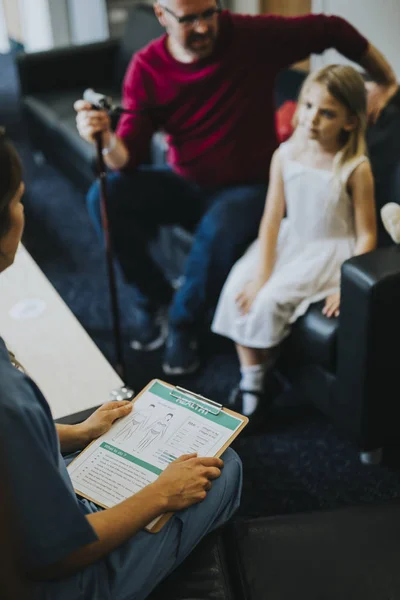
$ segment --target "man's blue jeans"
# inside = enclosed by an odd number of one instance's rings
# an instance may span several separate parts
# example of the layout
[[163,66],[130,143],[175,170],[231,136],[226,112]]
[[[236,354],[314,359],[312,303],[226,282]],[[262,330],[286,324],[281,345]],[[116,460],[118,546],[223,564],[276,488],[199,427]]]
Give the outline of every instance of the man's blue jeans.
[[[205,189],[182,178],[169,169],[142,168],[130,174],[113,173],[108,176],[108,211],[111,234],[115,251],[126,280],[136,286],[142,298],[155,305],[170,304],[170,324],[177,327],[200,327],[207,311],[215,307],[221,290],[232,266],[256,237],[264,207],[267,185],[261,184],[235,186],[216,189]],[[161,224],[179,224],[195,233],[194,242],[186,262],[183,283],[179,290],[173,295],[170,284],[149,254],[149,243]],[[102,240],[99,188],[97,181],[89,191],[87,198],[89,213]]]

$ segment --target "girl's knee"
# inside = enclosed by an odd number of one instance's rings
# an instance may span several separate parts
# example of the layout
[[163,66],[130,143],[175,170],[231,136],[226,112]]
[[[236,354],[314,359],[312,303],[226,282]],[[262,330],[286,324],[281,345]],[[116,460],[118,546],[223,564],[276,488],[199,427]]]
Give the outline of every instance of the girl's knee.
[[285,312],[285,305],[280,298],[278,290],[278,292],[268,283],[261,289],[256,298],[255,303],[257,303],[266,316],[272,316],[276,315],[279,316]]

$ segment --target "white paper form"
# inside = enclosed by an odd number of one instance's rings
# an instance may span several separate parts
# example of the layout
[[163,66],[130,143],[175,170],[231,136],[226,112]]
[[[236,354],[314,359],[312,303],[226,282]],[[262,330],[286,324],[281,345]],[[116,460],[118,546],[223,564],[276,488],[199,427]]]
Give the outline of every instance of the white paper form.
[[197,452],[199,456],[209,457],[215,456],[243,423],[241,419],[222,411],[217,415],[213,415],[201,401],[165,385],[161,382],[156,381],[135,401],[132,413],[116,423],[109,432],[98,439],[69,465],[68,470],[76,492],[91,499],[97,504],[107,507],[111,507],[136,493],[155,480],[170,463],[182,455]]

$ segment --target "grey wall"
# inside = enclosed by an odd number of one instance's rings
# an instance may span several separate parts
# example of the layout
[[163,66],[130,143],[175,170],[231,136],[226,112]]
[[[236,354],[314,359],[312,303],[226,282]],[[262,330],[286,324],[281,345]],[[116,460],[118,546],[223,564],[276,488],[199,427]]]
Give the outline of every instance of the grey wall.
[[55,47],[62,46],[66,46],[70,44],[70,33],[67,0],[51,0],[49,3],[49,9],[53,35],[54,45]]
[[231,10],[235,12],[247,14],[259,14],[259,4],[260,4],[259,0],[230,0],[230,2],[224,2],[224,5]]
[[[323,12],[329,14],[336,14],[345,18],[361,31],[390,61],[398,77],[400,80],[400,0],[313,0],[313,12]],[[335,62],[349,62],[334,51],[328,51],[322,60],[317,58],[313,62],[314,66]]]

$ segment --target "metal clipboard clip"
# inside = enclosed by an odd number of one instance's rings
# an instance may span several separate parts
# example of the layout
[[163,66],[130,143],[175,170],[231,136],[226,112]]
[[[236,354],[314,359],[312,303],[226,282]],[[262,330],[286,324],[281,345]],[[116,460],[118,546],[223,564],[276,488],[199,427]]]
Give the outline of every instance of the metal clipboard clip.
[[[171,392],[170,390],[170,395],[179,400],[192,402],[196,407],[205,409],[213,415],[218,416],[221,412],[223,408],[223,405],[207,398],[199,394],[190,391],[186,389],[179,386],[176,386]],[[190,397],[189,399],[185,397],[179,395],[174,392],[180,392]]]

